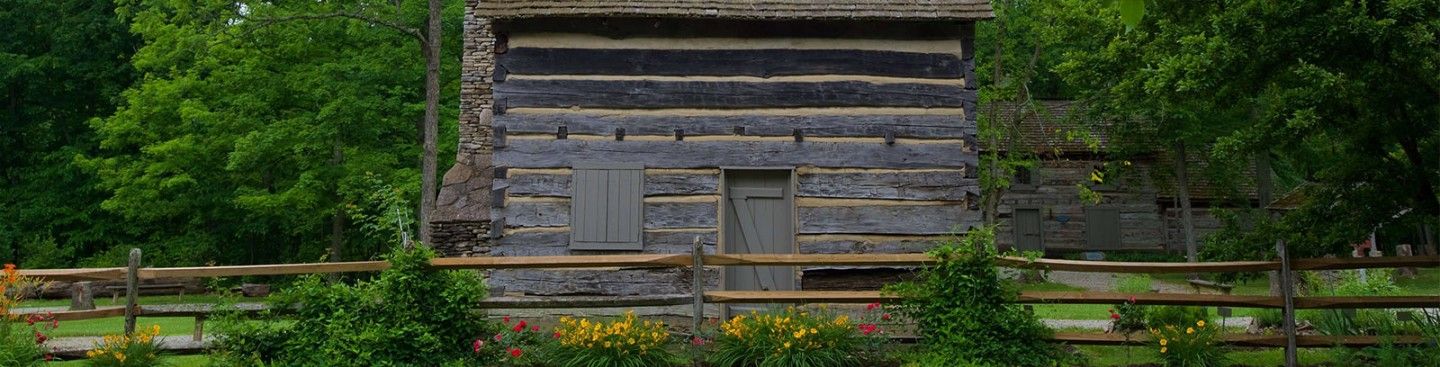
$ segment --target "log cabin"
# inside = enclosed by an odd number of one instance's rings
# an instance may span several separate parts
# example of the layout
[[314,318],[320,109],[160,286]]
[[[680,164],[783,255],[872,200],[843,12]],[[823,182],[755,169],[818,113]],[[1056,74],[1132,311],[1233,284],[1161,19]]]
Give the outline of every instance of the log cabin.
[[[1185,246],[1181,210],[1176,194],[1173,161],[1162,147],[1148,147],[1123,159],[1113,156],[1108,126],[1088,120],[1073,100],[1041,100],[1034,109],[1010,105],[992,105],[998,118],[1013,122],[1016,142],[1002,145],[1001,149],[1025,149],[1024,153],[1036,160],[1033,168],[1019,170],[1012,179],[1010,188],[1004,191],[997,207],[997,242],[1000,247],[1028,251],[1042,251],[1051,256],[1078,251],[1183,251]],[[1198,154],[1187,158],[1188,186],[1197,244],[1202,243],[1205,236],[1220,229],[1223,224],[1215,215],[1218,210],[1258,207],[1263,202],[1261,186],[1255,181],[1257,168],[1248,164],[1233,172],[1215,172],[1233,167],[1211,167]],[[1101,195],[1100,203],[1082,201],[1079,184]],[[1207,178],[1229,173],[1238,177],[1228,186]],[[1091,181],[1091,173],[1111,172],[1099,183]],[[1122,169],[1106,169],[1105,165],[1130,163]]]
[[[975,130],[977,87],[974,83],[974,22],[994,17],[987,0],[876,1],[869,0],[777,1],[484,1],[468,0],[463,48],[458,162],[445,175],[432,219],[432,246],[444,256],[514,256],[649,253],[689,253],[696,237],[709,253],[892,253],[924,251],[935,240],[978,224]],[[681,269],[608,269],[604,270],[498,270],[490,272],[490,286],[512,296],[689,294],[692,275]],[[904,269],[731,267],[706,276],[711,290],[874,289],[880,279],[908,272]]]

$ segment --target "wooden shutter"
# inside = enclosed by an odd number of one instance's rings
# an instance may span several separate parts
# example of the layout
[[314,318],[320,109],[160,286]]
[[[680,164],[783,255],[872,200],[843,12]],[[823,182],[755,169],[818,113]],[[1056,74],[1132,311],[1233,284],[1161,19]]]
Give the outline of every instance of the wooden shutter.
[[1120,248],[1121,232],[1119,210],[1115,208],[1095,207],[1086,207],[1086,244],[1088,249],[1107,249]]
[[578,164],[573,168],[570,248],[580,250],[641,250],[643,226],[643,190],[644,170],[642,164],[628,164],[606,163],[602,164]]

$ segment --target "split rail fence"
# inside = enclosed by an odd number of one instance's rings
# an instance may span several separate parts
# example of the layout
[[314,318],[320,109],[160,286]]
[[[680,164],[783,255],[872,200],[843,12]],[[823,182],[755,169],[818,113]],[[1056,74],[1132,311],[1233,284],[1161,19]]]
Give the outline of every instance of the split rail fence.
[[[1023,291],[1016,302],[1024,304],[1120,304],[1132,299],[1138,305],[1171,305],[1266,308],[1286,310],[1285,335],[1225,335],[1223,343],[1248,347],[1285,347],[1290,358],[1297,347],[1370,346],[1382,342],[1378,336],[1295,336],[1293,313],[1298,309],[1440,308],[1440,296],[1393,296],[1325,297],[1294,295],[1293,271],[1415,267],[1440,267],[1440,256],[1299,259],[1286,261],[1282,248],[1280,261],[1252,261],[1189,263],[1119,262],[1011,258],[999,258],[1000,266],[1019,269],[1119,273],[1179,273],[1280,272],[1285,296],[1262,296],[1160,293],[1125,294],[1113,292]],[[720,266],[851,266],[924,267],[934,260],[923,254],[704,254],[697,238],[692,254],[659,254],[438,258],[431,262],[436,269],[531,269],[709,267]],[[390,265],[383,261],[264,265],[151,268],[139,267],[139,250],[132,250],[129,268],[43,269],[21,271],[22,275],[48,280],[71,281],[128,280],[127,306],[102,307],[94,310],[54,312],[60,321],[126,316],[127,331],[132,331],[137,317],[196,316],[195,341],[201,340],[204,317],[216,311],[214,305],[137,305],[138,280],[162,278],[260,276],[384,271]],[[745,304],[866,303],[894,301],[893,297],[874,291],[739,291],[705,290],[704,271],[692,271],[694,293],[687,295],[600,298],[594,297],[492,297],[476,306],[485,309],[630,307],[694,305],[693,327],[698,328],[705,316],[704,304]],[[1056,333],[1054,341],[1082,345],[1131,345],[1147,343],[1145,338],[1131,338],[1118,334],[1090,333]],[[1421,336],[1399,336],[1390,341],[1399,344],[1424,343]],[[179,352],[201,352],[196,348],[187,348]]]

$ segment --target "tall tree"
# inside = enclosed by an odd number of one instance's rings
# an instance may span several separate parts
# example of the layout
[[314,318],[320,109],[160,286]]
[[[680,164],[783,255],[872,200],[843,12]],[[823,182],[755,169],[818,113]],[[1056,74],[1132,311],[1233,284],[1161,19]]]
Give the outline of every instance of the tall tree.
[[95,175],[73,165],[75,155],[93,153],[97,142],[86,120],[112,112],[119,94],[136,76],[128,61],[139,41],[126,30],[126,24],[116,17],[114,4],[107,0],[7,0],[0,8],[0,27],[6,34],[0,38],[0,228],[0,259],[29,267],[70,267],[77,256],[133,240],[135,234],[143,231],[98,208],[106,194],[94,188]]
[[[175,263],[313,260],[328,252],[335,260],[371,257],[395,237],[370,233],[352,224],[356,214],[385,214],[375,209],[376,190],[400,190],[413,198],[420,186],[414,158],[422,154],[414,131],[426,110],[423,76],[426,65],[418,61],[424,43],[395,29],[423,23],[429,10],[420,2],[319,2],[239,3],[222,0],[130,0],[119,10],[145,42],[133,61],[146,78],[125,93],[125,103],[114,115],[94,122],[103,150],[81,161],[99,175],[102,188],[111,192],[103,207],[135,222],[157,224],[164,229],[149,234],[157,253]],[[457,60],[441,60],[440,75],[458,75]],[[441,89],[439,98],[456,101],[458,88]],[[459,7],[450,7],[448,19],[458,19]],[[455,87],[454,77],[439,84]],[[454,117],[455,109],[436,111]]]
[[[1435,189],[1438,177],[1434,158],[1440,146],[1440,21],[1440,0],[1349,1],[1345,0],[1296,1],[1230,0],[1199,2],[1171,2],[1146,8],[1143,20],[1129,30],[1115,16],[1082,1],[1065,0],[1069,16],[1055,20],[1073,33],[1102,32],[1111,36],[1109,43],[1094,52],[1067,54],[1067,61],[1056,69],[1069,81],[1081,86],[1133,134],[1118,137],[1120,142],[1182,144],[1215,165],[1249,162],[1256,154],[1274,156],[1273,164],[1312,184],[1310,203],[1286,219],[1293,224],[1279,227],[1301,242],[1296,256],[1339,251],[1384,224],[1432,220],[1440,211]],[[1250,246],[1270,247],[1262,241]]]
[[421,241],[428,244],[431,240],[430,214],[434,210],[437,193],[437,159],[436,144],[439,115],[439,82],[442,30],[441,21],[443,4],[441,0],[428,0],[427,29],[424,49],[426,64],[426,106],[422,139],[423,151],[421,176],[420,207],[418,211],[420,229],[419,233]]

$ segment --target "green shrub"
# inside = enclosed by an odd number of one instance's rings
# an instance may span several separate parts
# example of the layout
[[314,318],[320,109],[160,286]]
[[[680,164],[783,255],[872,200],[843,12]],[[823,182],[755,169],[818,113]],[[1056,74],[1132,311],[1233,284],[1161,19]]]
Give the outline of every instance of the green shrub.
[[[549,361],[548,366],[567,367],[621,367],[676,366],[685,361],[666,347],[672,340],[664,323],[646,320],[638,320],[632,311],[626,313],[622,318],[608,321],[593,321],[589,319],[562,317],[552,336],[556,342],[544,344],[545,360]],[[512,330],[523,330],[523,325],[518,325]]]
[[860,318],[852,320],[850,316],[836,314],[825,309],[811,311],[792,307],[764,312],[752,312],[747,315],[739,315],[720,325],[720,331],[711,342],[695,341],[706,344],[710,364],[719,367],[832,367],[870,365],[878,360],[882,346],[889,341],[878,323],[884,315],[878,304],[871,304]]
[[472,343],[471,348],[481,366],[532,366],[541,365],[547,353],[541,352],[553,343],[553,337],[543,337],[538,325],[530,325],[526,320],[516,320],[512,323],[511,316],[504,316],[502,325],[492,336],[476,338]]
[[1208,325],[1202,317],[1187,323],[1177,324],[1169,324],[1152,328],[1152,346],[1165,366],[1176,367],[1196,367],[1225,366],[1225,359],[1224,350],[1218,343],[1219,330]]
[[25,318],[25,325],[20,325],[18,316],[10,313],[12,308],[18,305],[24,292],[17,291],[36,285],[33,280],[20,275],[14,264],[5,264],[3,273],[0,273],[0,314],[6,315],[0,317],[0,366],[15,366],[26,367],[43,365],[45,361],[51,357],[41,345],[49,337],[44,333],[54,329],[57,324],[53,316],[33,316]]
[[247,315],[237,310],[230,312],[217,312],[212,322],[215,338],[210,350],[212,367],[243,367],[268,365],[275,362],[284,351],[285,341],[290,339],[293,329],[292,322],[281,320],[268,310],[254,316]]
[[1197,320],[1208,320],[1208,309],[1204,307],[1192,306],[1146,306],[1145,317],[1145,324],[1151,328],[1157,328],[1169,325],[1184,325],[1193,323]]
[[102,342],[98,343],[93,350],[87,352],[86,365],[92,367],[149,367],[163,365],[160,342],[155,339],[160,333],[160,329],[158,325],[147,331],[138,331],[131,335],[110,335],[103,337]]
[[887,292],[902,297],[900,302],[890,307],[898,314],[914,321],[922,338],[925,357],[915,363],[926,361],[942,362],[946,366],[964,363],[1003,366],[1050,366],[1064,362],[1067,356],[1059,347],[1048,342],[1054,333],[1031,314],[1014,304],[1019,292],[1012,285],[1002,281],[996,267],[993,228],[972,230],[962,238],[942,243],[927,253],[937,261],[934,265],[921,270],[915,280],[885,287]]
[[1283,327],[1284,318],[1283,315],[1283,310],[1277,309],[1259,309],[1252,316],[1256,326],[1260,328],[1279,328]]
[[[471,342],[491,328],[473,309],[486,293],[482,280],[474,271],[442,270],[429,269],[429,261],[435,253],[422,245],[412,249],[395,249],[387,257],[391,266],[373,279],[349,284],[327,282],[319,275],[304,276],[285,291],[271,297],[276,308],[293,310],[294,323],[233,323],[218,347],[232,361],[290,366],[431,366],[473,363],[477,358]],[[276,340],[284,340],[274,349]]]

